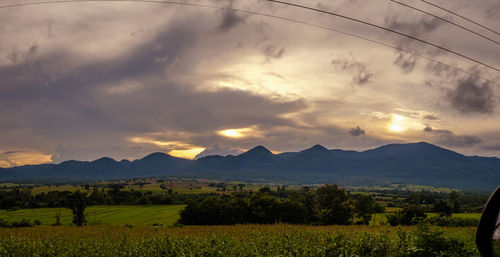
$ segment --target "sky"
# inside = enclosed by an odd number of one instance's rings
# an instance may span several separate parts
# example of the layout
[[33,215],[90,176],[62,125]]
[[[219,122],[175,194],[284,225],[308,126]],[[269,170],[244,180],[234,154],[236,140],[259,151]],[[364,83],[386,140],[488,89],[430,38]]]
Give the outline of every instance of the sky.
[[[69,159],[92,160],[105,156],[119,160],[140,158],[154,152],[164,152],[178,157],[193,158],[214,154],[237,154],[261,144],[276,153],[303,150],[318,143],[330,149],[365,150],[392,143],[408,143],[424,141],[468,155],[500,156],[500,72],[431,46],[369,26],[326,14],[262,0],[228,1],[182,1],[206,7],[155,3],[113,2],[62,3],[12,7],[1,7],[16,3],[29,3],[34,1],[2,0],[0,7],[0,167],[45,163],[59,163]],[[402,2],[456,23],[483,36],[479,36],[438,19],[387,0],[288,1],[366,21],[422,39],[495,67],[500,68],[500,44],[500,35],[417,0],[401,0]],[[496,0],[430,0],[430,2],[457,12],[495,31],[500,31],[500,3]],[[359,36],[395,47],[390,47],[351,36]]]

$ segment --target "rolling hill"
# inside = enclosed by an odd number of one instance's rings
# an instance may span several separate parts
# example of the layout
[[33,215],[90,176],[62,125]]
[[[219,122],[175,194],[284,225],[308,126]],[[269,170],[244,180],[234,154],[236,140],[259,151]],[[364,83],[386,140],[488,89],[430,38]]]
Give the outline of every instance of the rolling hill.
[[59,164],[30,165],[18,167],[0,169],[0,181],[34,180],[81,181],[164,176],[201,177],[217,179],[239,180],[253,182],[275,182],[299,184],[310,184],[331,183],[355,185],[370,185],[390,183],[417,184],[457,188],[490,190],[500,184],[500,159],[489,157],[467,156],[424,142],[406,144],[391,144],[361,152],[336,149],[330,150],[320,145],[316,145],[303,151],[274,154],[263,146],[258,146],[236,156],[209,156],[194,160],[179,158],[163,153],[153,153],[141,159],[116,161],[110,158],[104,157],[94,161],[66,161]]

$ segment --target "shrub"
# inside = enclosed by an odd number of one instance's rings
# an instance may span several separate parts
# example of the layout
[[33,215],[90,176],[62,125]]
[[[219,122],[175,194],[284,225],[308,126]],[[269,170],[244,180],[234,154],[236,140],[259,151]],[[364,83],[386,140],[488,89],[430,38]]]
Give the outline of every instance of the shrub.
[[12,222],[11,227],[32,227],[33,225],[31,221],[32,220],[24,219],[19,220],[21,221],[16,221]]
[[402,210],[395,213],[395,214],[390,215],[386,215],[387,221],[391,226],[402,225],[412,225],[421,223],[427,216],[424,211],[424,210],[421,206],[413,205],[409,205]]
[[464,257],[473,256],[475,252],[473,249],[467,249],[463,241],[455,238],[449,238],[445,237],[444,232],[438,229],[432,229],[427,225],[419,225],[418,229],[416,233],[415,243],[415,248],[410,248],[411,252],[407,256],[414,257],[453,256],[459,257],[463,256]]

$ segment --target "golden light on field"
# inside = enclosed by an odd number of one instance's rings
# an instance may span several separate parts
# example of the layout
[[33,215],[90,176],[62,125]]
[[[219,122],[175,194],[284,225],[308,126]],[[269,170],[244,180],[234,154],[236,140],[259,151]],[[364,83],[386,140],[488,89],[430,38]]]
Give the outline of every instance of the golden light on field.
[[199,147],[193,147],[193,148],[182,150],[173,150],[168,152],[168,154],[173,156],[182,158],[193,159],[200,153],[205,150],[205,148]]
[[391,132],[395,132],[398,133],[403,131],[407,129],[406,122],[407,118],[403,116],[397,114],[393,114],[391,120],[390,124],[389,124],[388,128]]
[[226,137],[235,138],[239,138],[247,136],[248,135],[244,134],[253,131],[253,129],[251,128],[241,128],[237,129],[231,129],[221,130],[217,132],[218,134]]

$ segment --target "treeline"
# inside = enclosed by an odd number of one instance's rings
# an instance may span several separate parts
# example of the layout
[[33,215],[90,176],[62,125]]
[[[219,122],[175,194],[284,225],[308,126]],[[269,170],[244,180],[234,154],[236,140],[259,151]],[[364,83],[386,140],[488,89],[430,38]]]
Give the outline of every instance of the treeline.
[[[161,204],[179,204],[184,203],[191,199],[195,199],[201,196],[192,194],[181,194],[173,192],[170,190],[158,194],[154,194],[150,191],[143,192],[130,189],[130,191],[117,186],[109,189],[95,187],[85,192],[86,201],[88,205],[138,205]],[[33,194],[28,188],[18,189],[0,191],[0,209],[41,208],[45,208],[66,207],[69,203],[73,193],[69,191],[52,191],[45,193]]]
[[[370,193],[376,192],[376,196],[375,200],[379,201],[383,201],[387,203],[387,207],[399,207],[403,208],[408,205],[420,205],[424,207],[426,212],[434,212],[433,206],[438,203],[444,201],[451,207],[452,212],[456,213],[465,212],[480,212],[481,208],[486,202],[489,196],[489,192],[469,191],[452,191],[448,193],[447,192],[443,192],[421,191],[417,192],[393,189],[394,190],[382,190],[364,191]],[[404,200],[400,200],[400,198],[404,198]]]
[[346,190],[334,185],[325,185],[315,189],[303,188],[302,190],[290,191],[281,190],[273,191],[266,186],[254,193],[236,193],[205,197],[201,199],[190,201],[180,215],[179,223],[187,225],[226,225],[251,223],[258,224],[288,223],[293,224],[311,224],[326,225],[341,224],[345,225],[353,224],[356,217],[360,224],[368,224],[371,219],[371,215],[376,212],[383,212],[385,208],[377,203],[370,195],[358,195],[354,200]]

